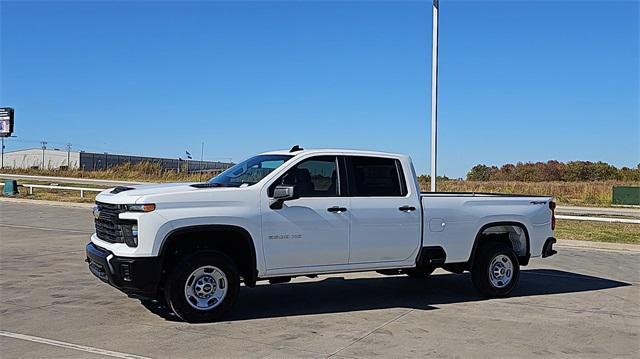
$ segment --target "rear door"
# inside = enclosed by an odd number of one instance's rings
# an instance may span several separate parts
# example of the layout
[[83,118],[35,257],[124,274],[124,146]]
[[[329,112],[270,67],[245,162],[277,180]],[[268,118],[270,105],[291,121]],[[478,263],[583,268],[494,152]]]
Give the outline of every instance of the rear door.
[[346,163],[348,178],[348,195],[351,201],[351,217],[350,252],[349,263],[388,262],[405,260],[412,256],[418,249],[420,242],[420,227],[421,215],[419,194],[412,187],[407,185],[412,172],[409,168],[403,169],[400,160],[394,158],[359,156],[346,156]]

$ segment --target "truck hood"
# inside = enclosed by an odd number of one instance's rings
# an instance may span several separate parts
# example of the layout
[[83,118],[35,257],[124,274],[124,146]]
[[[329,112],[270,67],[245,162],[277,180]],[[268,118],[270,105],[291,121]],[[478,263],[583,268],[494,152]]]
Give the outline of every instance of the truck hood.
[[200,189],[198,188],[190,186],[195,183],[169,183],[159,184],[137,185],[130,185],[111,188],[99,193],[95,201],[117,204],[132,204],[140,197],[149,195],[162,194],[181,193],[198,191]]

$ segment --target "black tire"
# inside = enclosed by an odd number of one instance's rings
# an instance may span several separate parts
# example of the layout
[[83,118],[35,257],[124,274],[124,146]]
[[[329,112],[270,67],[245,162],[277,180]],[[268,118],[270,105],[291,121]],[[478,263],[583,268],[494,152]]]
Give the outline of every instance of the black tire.
[[[518,283],[520,271],[518,259],[512,248],[506,244],[500,243],[491,243],[481,246],[475,260],[471,272],[472,281],[477,290],[484,296],[489,298],[502,297],[508,296]],[[491,275],[492,270],[500,271],[504,270],[502,274]],[[493,259],[497,259],[497,267],[492,268]],[[511,265],[511,270],[508,269],[509,260]],[[510,273],[509,279],[504,275]]]
[[[207,251],[185,255],[174,267],[167,279],[165,293],[166,301],[173,312],[183,320],[191,323],[208,322],[216,320],[229,312],[235,303],[239,292],[240,278],[237,267],[233,260],[223,253],[218,251]],[[212,298],[213,305],[212,309],[196,309],[189,301],[185,292],[185,286],[188,280],[197,281],[196,275],[191,278],[195,270],[210,270],[210,267],[214,267],[224,274],[226,278],[214,280],[213,292],[226,287],[226,293],[219,301]],[[195,296],[191,296],[192,301],[196,301]]]
[[407,269],[405,270],[405,274],[412,278],[425,278],[431,275],[436,268],[432,266],[422,266],[420,267]]

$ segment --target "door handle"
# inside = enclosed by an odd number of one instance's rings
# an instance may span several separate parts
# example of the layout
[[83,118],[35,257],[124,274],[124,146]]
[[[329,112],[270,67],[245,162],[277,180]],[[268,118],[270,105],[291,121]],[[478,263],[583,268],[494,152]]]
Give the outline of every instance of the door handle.
[[344,207],[334,206],[326,209],[330,212],[337,213],[346,212],[347,210],[348,209]]
[[398,208],[400,211],[407,212],[415,211],[417,207],[409,206],[406,205]]

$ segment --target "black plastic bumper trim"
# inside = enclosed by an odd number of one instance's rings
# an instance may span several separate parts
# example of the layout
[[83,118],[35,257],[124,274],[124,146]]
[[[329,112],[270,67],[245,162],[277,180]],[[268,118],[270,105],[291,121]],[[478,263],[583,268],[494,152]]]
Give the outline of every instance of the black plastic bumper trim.
[[162,262],[161,257],[120,257],[113,255],[113,253],[92,243],[88,243],[86,247],[86,261],[88,264],[90,272],[103,281],[129,295],[147,298],[156,298],[158,291],[158,286],[161,278]]
[[553,237],[549,237],[545,242],[542,252],[542,258],[550,257],[551,256],[557,254],[557,251],[553,249],[553,244],[557,242],[555,238]]

